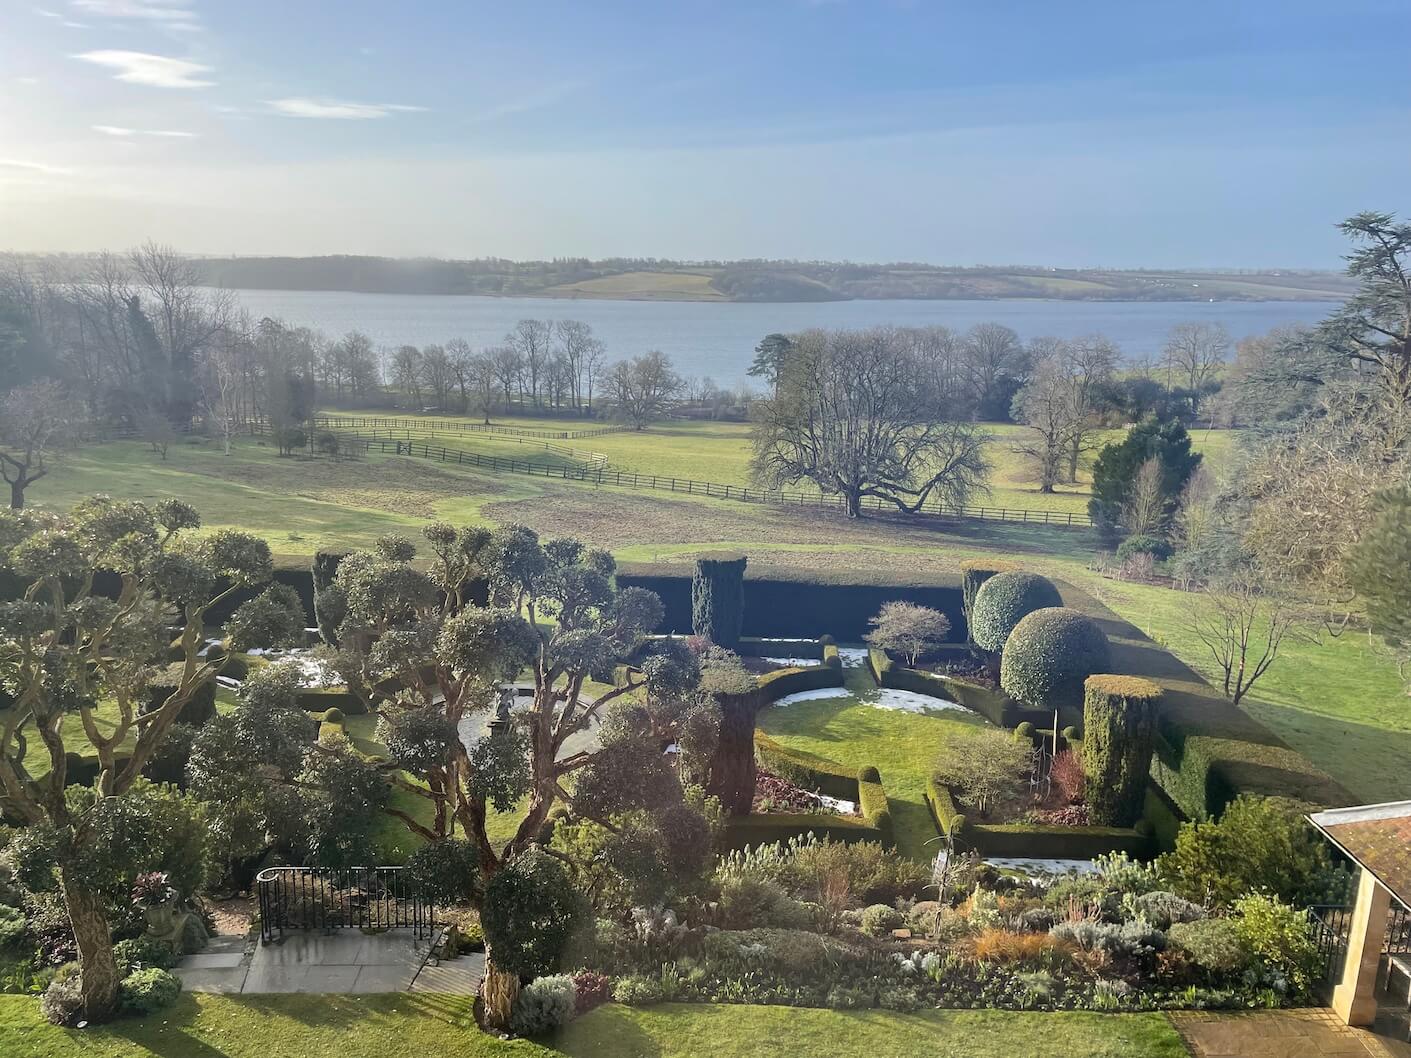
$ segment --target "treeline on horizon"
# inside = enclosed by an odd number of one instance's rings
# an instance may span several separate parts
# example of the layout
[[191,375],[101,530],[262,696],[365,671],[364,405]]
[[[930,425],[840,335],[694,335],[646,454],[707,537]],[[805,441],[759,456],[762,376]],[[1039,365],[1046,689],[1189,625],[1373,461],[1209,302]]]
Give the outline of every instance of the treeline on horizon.
[[[1171,270],[1059,269],[1036,266],[955,267],[903,262],[880,264],[780,260],[686,261],[652,258],[557,258],[545,261],[512,261],[500,258],[456,260],[341,255],[313,257],[189,257],[205,285],[226,288],[435,295],[524,296],[650,296],[670,298],[670,293],[616,289],[612,292],[576,289],[574,285],[638,273],[697,275],[708,277],[704,295],[745,302],[800,302],[863,299],[973,299],[1048,298],[1068,300],[1179,301],[1339,298],[1351,292],[1345,277],[1336,273],[1293,269],[1194,271]],[[35,259],[61,273],[80,274],[91,267],[92,255],[53,255]]]

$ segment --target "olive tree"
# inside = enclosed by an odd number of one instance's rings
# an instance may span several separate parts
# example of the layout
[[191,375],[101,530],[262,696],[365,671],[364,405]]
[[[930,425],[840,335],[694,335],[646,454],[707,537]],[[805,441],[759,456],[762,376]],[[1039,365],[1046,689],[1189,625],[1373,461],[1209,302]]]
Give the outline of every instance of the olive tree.
[[[387,809],[425,840],[442,841],[458,829],[473,846],[486,892],[499,872],[539,842],[554,805],[564,804],[574,816],[614,829],[616,816],[635,809],[661,812],[682,800],[681,783],[662,750],[672,742],[700,760],[710,757],[719,710],[700,690],[700,666],[682,643],[646,640],[664,612],[659,598],[643,589],[615,587],[613,558],[573,540],[541,541],[533,531],[516,525],[493,532],[437,524],[423,531],[432,553],[429,569],[412,565],[417,549],[405,538],[384,537],[373,551],[351,553],[339,564],[327,602],[342,606],[339,665],[351,688],[379,718],[379,733],[388,750],[384,780],[428,804],[423,818],[390,804]],[[506,1026],[520,980],[513,966],[498,957],[491,942],[482,994],[487,1025]],[[502,683],[522,681],[521,708],[479,732]],[[488,582],[488,606],[470,604],[471,579]],[[490,836],[491,812],[501,813],[494,832],[511,834],[497,841]]]
[[[63,516],[26,513],[0,515],[0,575],[18,582],[18,598],[0,605],[0,788],[21,825],[50,832],[58,877],[79,953],[84,1015],[98,1021],[116,1012],[118,979],[110,924],[100,894],[84,883],[91,855],[114,807],[130,792],[183,709],[218,672],[222,660],[202,658],[205,618],[211,607],[271,575],[271,555],[265,542],[240,531],[222,530],[192,541],[186,535],[201,523],[192,507],[171,499],[149,506],[94,498]],[[66,791],[69,763],[74,755],[96,757],[93,798],[74,798]],[[152,708],[148,686],[175,653],[180,672],[166,697]],[[99,571],[115,574],[121,586],[115,599],[94,590]],[[40,767],[28,756],[33,745],[40,747]],[[109,712],[99,724],[100,702]]]

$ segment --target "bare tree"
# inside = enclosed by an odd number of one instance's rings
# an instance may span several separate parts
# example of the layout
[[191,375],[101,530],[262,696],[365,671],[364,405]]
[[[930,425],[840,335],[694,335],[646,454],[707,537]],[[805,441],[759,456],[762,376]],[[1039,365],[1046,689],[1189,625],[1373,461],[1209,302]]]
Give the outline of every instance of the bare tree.
[[445,348],[454,381],[459,391],[461,411],[469,411],[471,404],[470,389],[473,379],[472,362],[474,354],[468,342],[458,337],[447,342]]
[[1165,523],[1168,504],[1163,485],[1163,473],[1160,460],[1152,456],[1142,463],[1135,476],[1123,514],[1123,520],[1129,533],[1136,535],[1157,533]]
[[1163,352],[1169,375],[1176,375],[1189,392],[1193,415],[1198,414],[1201,399],[1213,382],[1220,367],[1228,360],[1231,345],[1229,336],[1223,325],[1204,323],[1181,323],[1172,328]]
[[74,423],[76,417],[72,405],[60,384],[52,380],[42,379],[11,391],[0,402],[0,476],[10,487],[10,507],[15,510],[24,509],[26,488],[49,473],[51,459],[47,462],[56,439]]
[[523,393],[524,359],[514,345],[505,345],[496,348],[491,351],[498,380],[503,390],[505,405],[507,409],[513,400],[513,392],[516,388]]
[[1287,596],[1256,568],[1245,568],[1209,584],[1201,592],[1202,604],[1188,608],[1184,626],[1206,646],[1221,673],[1223,692],[1236,706],[1273,664],[1284,641],[1291,635],[1299,635],[1297,615]]
[[965,360],[965,369],[976,416],[980,418],[1002,419],[1009,408],[1013,394],[1027,374],[1027,355],[1018,334],[1009,327],[992,322],[979,324],[969,330],[964,337],[962,349]]
[[596,357],[601,358],[602,343],[594,336],[590,325],[576,320],[561,320],[555,326],[560,348],[566,361],[572,404],[575,409],[583,408],[585,394],[588,390],[590,367]]
[[466,376],[475,396],[475,403],[482,415],[484,424],[490,425],[490,413],[499,389],[500,380],[494,356],[487,351],[470,358],[467,362]]
[[433,344],[426,346],[421,355],[421,374],[426,385],[435,395],[437,407],[443,411],[449,402],[450,393],[455,384],[455,371],[451,359],[443,346]]
[[1075,406],[1072,381],[1065,370],[1061,355],[1051,355],[1041,360],[1028,381],[1014,397],[1010,416],[1029,429],[1015,440],[1013,447],[1029,464],[1042,493],[1052,493],[1063,476],[1063,468],[1070,453],[1080,411]]
[[1063,344],[1060,350],[1070,389],[1073,414],[1070,430],[1067,475],[1067,482],[1076,482],[1080,461],[1083,454],[1097,447],[1095,440],[1101,427],[1096,409],[1098,388],[1110,381],[1121,359],[1121,353],[1116,345],[1101,334],[1091,334]]
[[530,399],[535,405],[539,403],[539,389],[541,378],[548,368],[552,350],[553,324],[549,321],[529,319],[521,319],[506,337],[505,342],[516,350],[522,359],[523,370],[527,378]]
[[912,513],[933,498],[948,506],[963,506],[974,493],[983,489],[988,466],[983,453],[984,439],[969,423],[946,419],[913,344],[891,327],[861,331],[810,331],[794,336],[776,399],[756,402],[752,474],[769,488],[810,480],[826,494],[842,496],[849,517],[859,516],[863,497],[872,496]]
[[673,369],[670,359],[658,351],[652,351],[641,357],[617,362],[607,376],[608,385],[619,415],[639,431],[663,416],[670,402],[682,389],[682,381]]
[[214,344],[207,357],[205,380],[205,404],[220,432],[223,453],[229,456],[234,428],[240,417],[239,391],[242,374],[241,360],[248,352],[252,326],[246,313],[231,323]]
[[418,409],[422,403],[421,392],[423,377],[421,352],[416,346],[402,345],[395,350],[391,363],[391,383],[405,394],[413,397]]

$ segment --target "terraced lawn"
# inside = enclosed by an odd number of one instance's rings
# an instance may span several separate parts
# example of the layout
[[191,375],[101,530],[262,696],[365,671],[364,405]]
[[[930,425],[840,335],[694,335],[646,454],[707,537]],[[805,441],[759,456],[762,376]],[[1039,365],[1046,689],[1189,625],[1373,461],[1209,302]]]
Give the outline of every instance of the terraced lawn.
[[963,708],[923,714],[880,708],[866,700],[878,690],[869,673],[863,667],[850,667],[845,672],[846,686],[854,696],[822,699],[768,707],[759,714],[758,727],[790,748],[806,751],[858,769],[871,764],[879,769],[891,807],[898,850],[920,861],[930,861],[938,850],[933,840],[938,836],[923,794],[941,744],[954,729],[985,724],[984,720]]

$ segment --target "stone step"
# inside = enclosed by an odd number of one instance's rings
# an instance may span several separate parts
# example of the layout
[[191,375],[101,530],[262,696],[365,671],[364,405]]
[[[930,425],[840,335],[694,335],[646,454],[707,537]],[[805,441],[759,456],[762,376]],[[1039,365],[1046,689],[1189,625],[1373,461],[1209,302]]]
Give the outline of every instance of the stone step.
[[202,949],[203,953],[226,953],[235,952],[244,953],[249,943],[248,939],[242,936],[218,935],[209,938],[206,948]]

